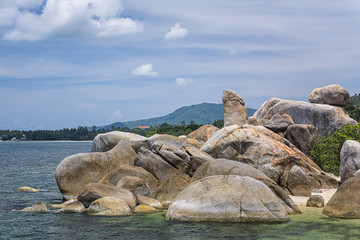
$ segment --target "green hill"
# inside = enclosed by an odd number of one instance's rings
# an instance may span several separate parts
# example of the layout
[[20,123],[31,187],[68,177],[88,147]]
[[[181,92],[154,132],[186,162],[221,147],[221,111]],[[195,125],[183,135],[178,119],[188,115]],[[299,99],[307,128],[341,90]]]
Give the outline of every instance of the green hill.
[[[188,125],[192,120],[199,124],[205,124],[212,123],[216,120],[223,119],[223,104],[203,103],[189,106],[185,106],[180,108],[169,114],[161,117],[147,119],[137,120],[136,121],[118,122],[114,123],[101,127],[105,129],[110,129],[114,126],[115,127],[124,127],[135,128],[138,126],[158,126],[166,122],[166,123],[174,125],[175,124],[181,124],[182,120]],[[251,116],[257,110],[249,108],[247,110],[248,115]]]

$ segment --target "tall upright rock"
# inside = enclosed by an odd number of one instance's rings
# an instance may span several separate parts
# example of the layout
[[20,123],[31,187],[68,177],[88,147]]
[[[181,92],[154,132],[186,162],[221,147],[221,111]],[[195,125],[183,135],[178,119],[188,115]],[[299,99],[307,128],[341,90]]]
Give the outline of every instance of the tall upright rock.
[[229,126],[236,124],[242,125],[246,124],[247,120],[247,110],[245,106],[245,104],[243,100],[236,92],[228,90],[224,90],[223,92],[222,99],[224,106],[224,127]]

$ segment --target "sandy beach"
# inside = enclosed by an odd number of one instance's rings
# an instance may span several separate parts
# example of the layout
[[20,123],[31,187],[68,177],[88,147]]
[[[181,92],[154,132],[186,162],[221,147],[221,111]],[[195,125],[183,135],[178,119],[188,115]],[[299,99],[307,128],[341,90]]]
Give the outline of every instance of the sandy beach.
[[[323,196],[325,205],[327,204],[327,203],[330,199],[335,193],[337,189],[321,189],[322,192],[321,193],[317,193],[313,192],[312,195],[319,195]],[[306,206],[306,203],[309,198],[310,197],[292,196],[290,194],[291,199],[300,207]]]

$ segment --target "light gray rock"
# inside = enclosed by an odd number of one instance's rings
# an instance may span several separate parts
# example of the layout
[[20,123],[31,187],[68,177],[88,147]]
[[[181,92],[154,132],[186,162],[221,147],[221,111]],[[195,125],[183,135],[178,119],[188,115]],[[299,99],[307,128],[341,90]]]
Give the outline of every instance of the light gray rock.
[[222,99],[224,107],[224,126],[230,126],[236,124],[242,125],[246,124],[247,120],[247,110],[245,106],[245,104],[243,100],[236,92],[228,90],[224,90],[223,92]]
[[129,190],[117,188],[111,185],[101,184],[91,183],[86,185],[83,191],[79,194],[78,199],[85,207],[89,207],[90,204],[94,201],[100,198],[104,197],[108,197],[108,196],[117,198],[122,199],[126,202],[128,206],[132,208],[136,206],[136,200],[134,196]]
[[121,139],[126,138],[130,140],[131,142],[140,141],[144,141],[148,138],[132,133],[117,131],[113,131],[111,132],[106,133],[102,134],[99,134],[94,138],[91,151],[94,152],[104,152],[108,151],[117,145]]
[[299,101],[286,100],[282,100],[277,98],[271,98],[266,102],[255,112],[253,116],[260,121],[269,120],[273,118],[273,116],[278,115],[288,114],[293,120],[295,124],[302,124],[313,125],[317,129],[317,133],[320,136],[327,136],[328,132],[333,132],[342,128],[346,125],[355,125],[358,123],[350,117],[341,107],[339,107],[321,104],[315,104]]
[[136,157],[136,153],[133,149],[129,140],[125,138],[120,140],[118,144],[112,149],[105,153],[99,152],[87,153],[83,153],[72,155],[66,158],[57,166],[55,174],[56,180],[60,190],[65,198],[72,198],[76,196],[83,190],[85,185],[89,183],[96,183],[109,172],[120,165],[134,165],[134,161]]
[[301,168],[295,165],[291,168],[291,170],[290,171],[286,171],[282,177],[281,180],[281,185],[285,187],[290,191],[292,195],[297,196],[311,196],[311,192],[312,186],[311,188],[311,183],[308,178],[306,172]]
[[310,94],[308,98],[309,102],[314,103],[322,104],[326,104],[343,107],[347,106],[350,102],[350,96],[348,91],[344,88],[336,84],[332,84],[334,85],[330,85],[323,87],[319,88],[315,88]]
[[287,212],[278,199],[268,187],[264,183],[249,177],[244,177],[233,175],[227,175],[225,176],[217,175],[204,178],[191,184],[179,194],[169,208],[165,217],[168,221],[208,221],[231,222],[283,222],[289,220]]
[[313,195],[307,200],[306,207],[315,207],[320,208],[324,207],[324,198],[320,195]]
[[107,197],[103,197],[96,200],[91,203],[88,209],[88,212],[92,214],[109,216],[120,215],[126,215],[131,214],[131,210],[125,200],[115,197],[109,196],[105,196]]
[[267,185],[274,193],[285,208],[288,213],[300,212],[299,208],[296,205],[291,199],[286,192],[273,181],[263,173],[255,168],[249,165],[243,163],[230,160],[226,159],[214,159],[216,160],[209,161],[203,164],[195,173],[191,180],[191,184],[192,183],[201,179],[209,176],[220,175],[236,175],[244,177],[250,177],[260,181]]
[[360,178],[353,177],[342,183],[336,192],[331,198],[326,205],[323,211],[323,213],[331,217],[344,218],[353,218],[357,219],[360,218]]
[[301,124],[295,124],[288,127],[285,134],[285,138],[291,142],[293,144],[300,150],[308,156],[310,155],[310,152],[313,148],[315,139],[317,138],[316,131],[315,127],[313,125]]
[[150,173],[144,169],[140,167],[125,165],[120,165],[114,169],[102,178],[99,182],[101,184],[109,184],[114,186],[118,186],[122,184],[123,183],[118,183],[124,178],[128,176],[140,178],[140,179],[144,180],[145,184],[149,187],[150,191],[148,195],[151,197],[155,197],[158,187],[159,183],[157,179]]
[[339,171],[341,180],[339,181],[344,182],[351,177],[353,177],[356,171],[360,169],[360,144],[358,141],[352,140],[349,140],[345,141],[341,149],[340,154],[340,166]]

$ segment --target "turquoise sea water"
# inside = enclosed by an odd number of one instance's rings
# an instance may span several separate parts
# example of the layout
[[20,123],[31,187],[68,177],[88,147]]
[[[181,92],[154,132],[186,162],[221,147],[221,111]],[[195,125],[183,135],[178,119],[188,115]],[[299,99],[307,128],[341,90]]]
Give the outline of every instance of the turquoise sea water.
[[[84,214],[60,214],[53,211],[42,214],[10,211],[14,209],[18,210],[32,205],[35,201],[43,201],[47,204],[60,203],[62,198],[55,181],[54,174],[56,167],[60,161],[69,155],[81,152],[89,152],[91,148],[91,142],[0,142],[0,239],[146,239],[276,239],[360,239],[360,220],[347,220],[330,218],[322,214],[320,209],[306,209],[303,214],[291,216],[291,221],[281,224],[252,224],[230,223],[190,223],[168,222],[164,220],[165,211],[146,215],[137,215],[113,217],[103,217]],[[42,190],[36,193],[30,193],[18,192],[16,189],[22,186],[29,186]]]

